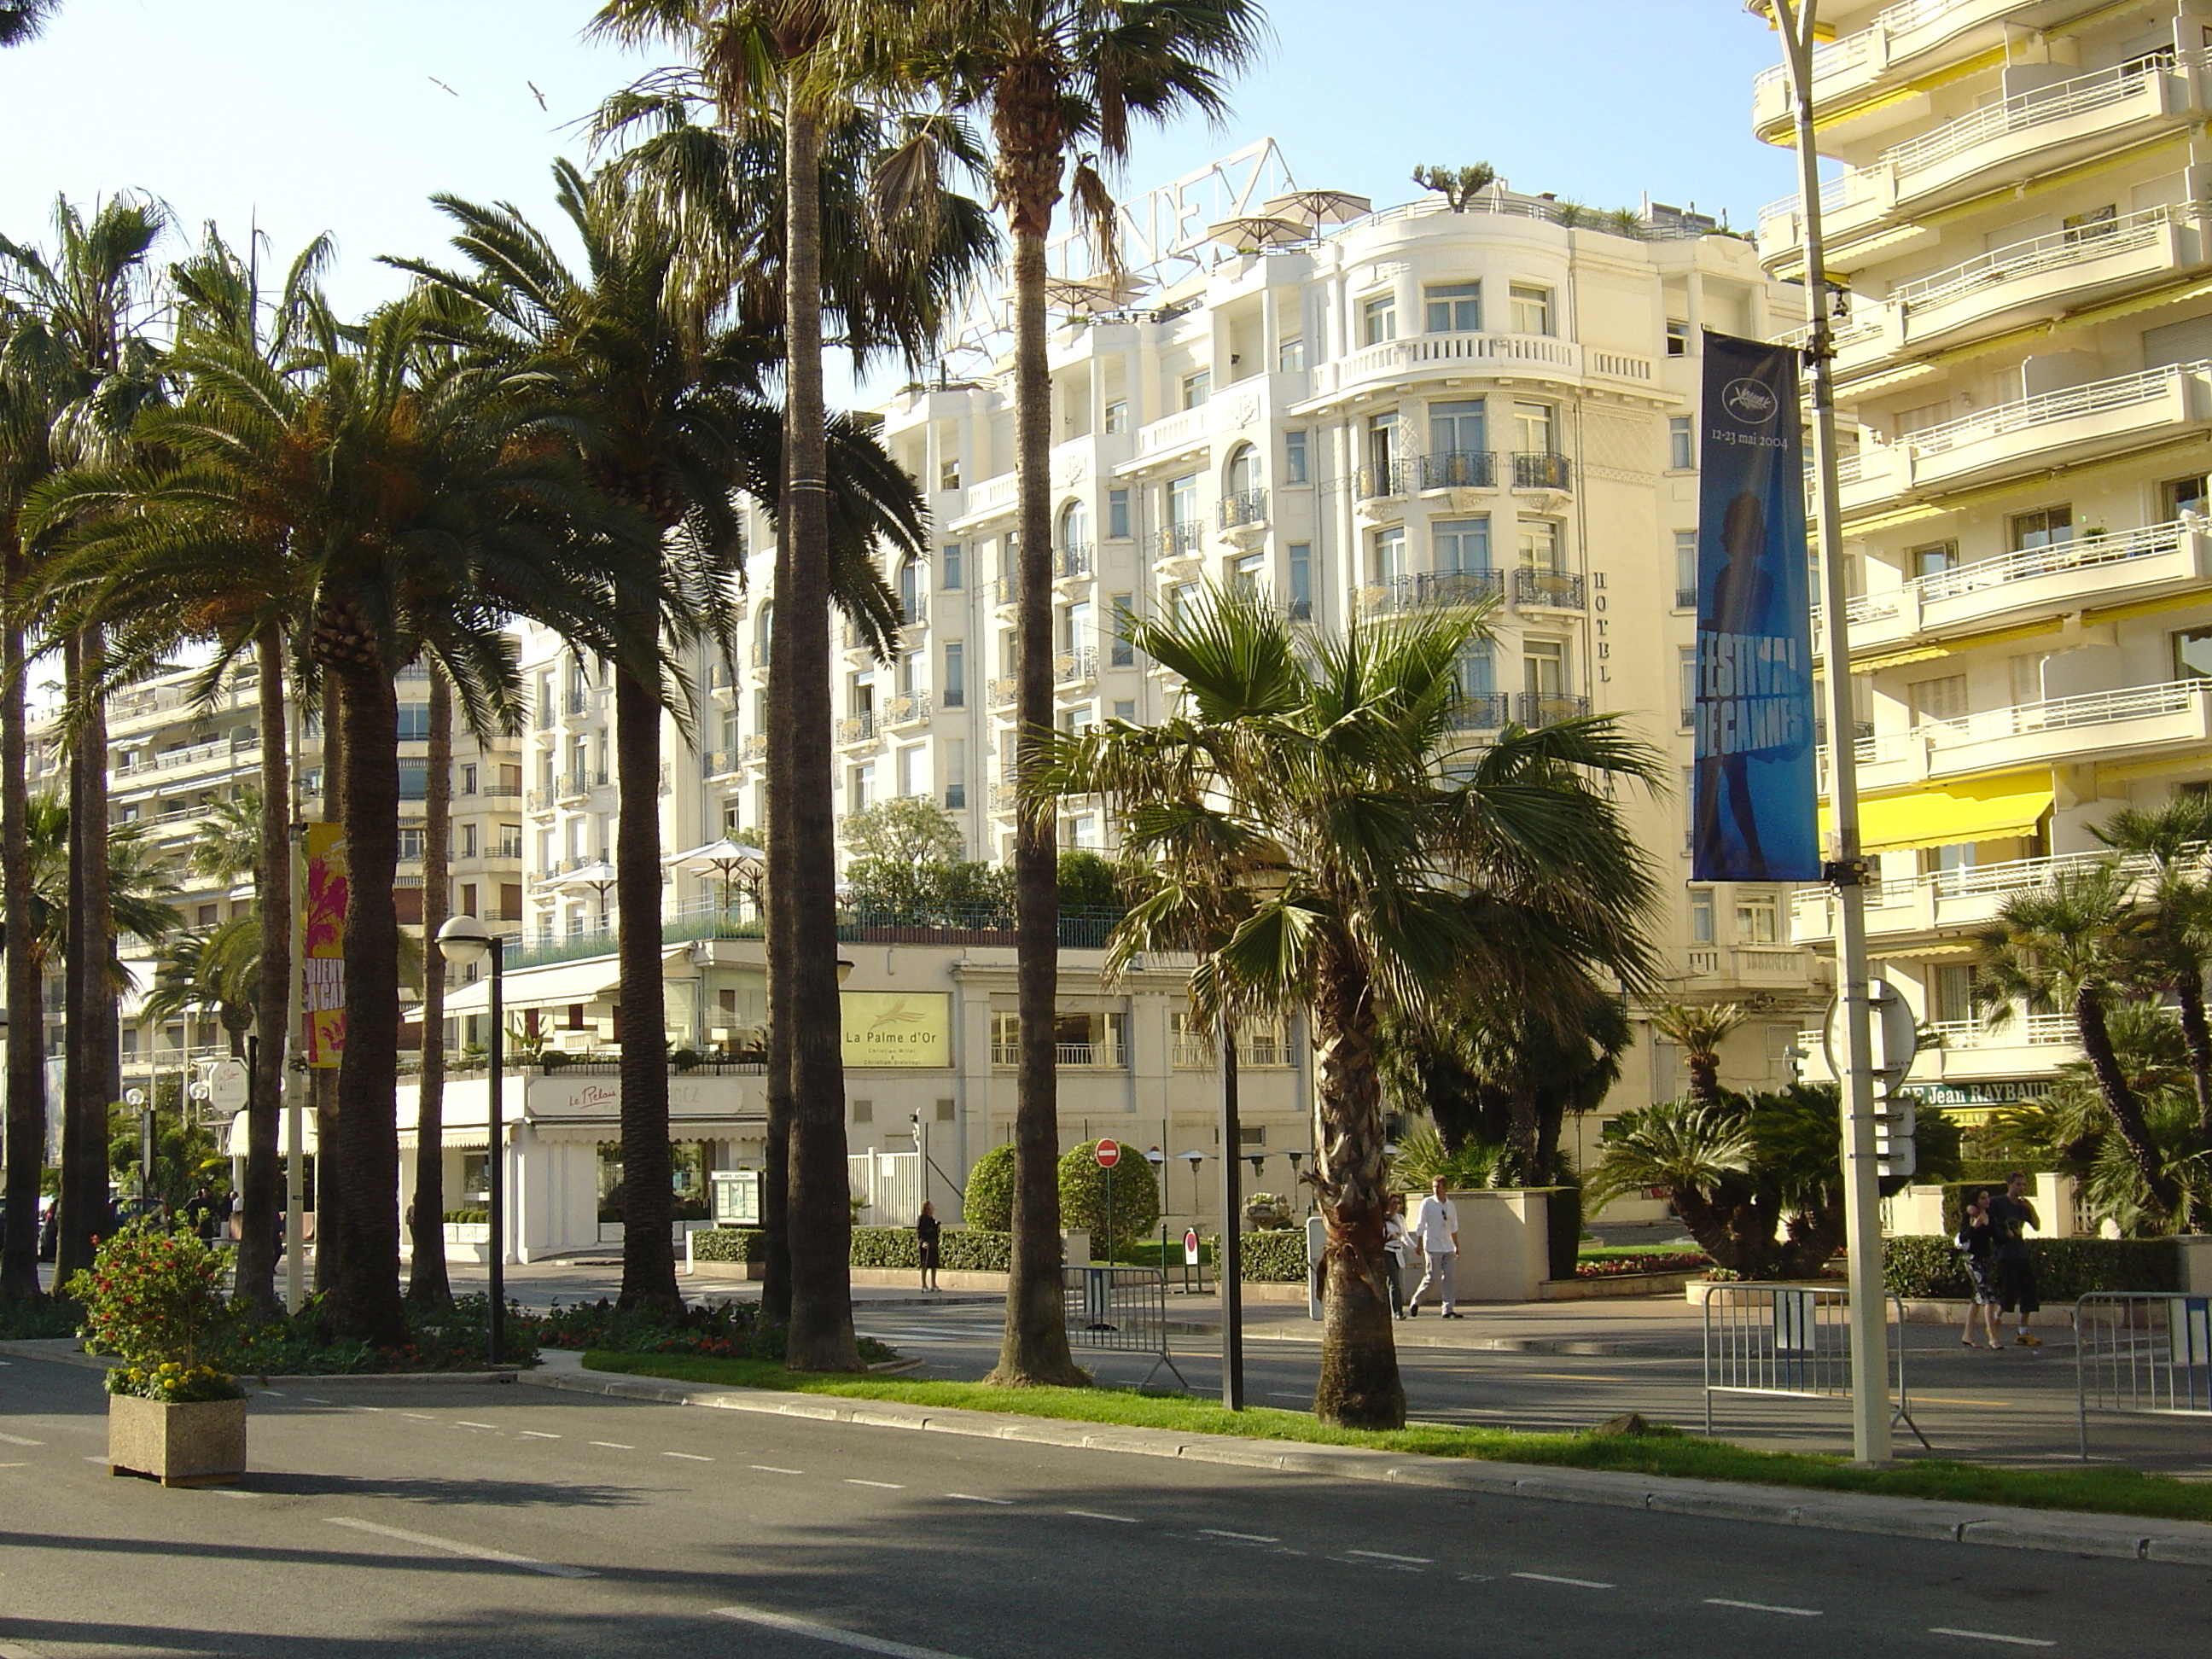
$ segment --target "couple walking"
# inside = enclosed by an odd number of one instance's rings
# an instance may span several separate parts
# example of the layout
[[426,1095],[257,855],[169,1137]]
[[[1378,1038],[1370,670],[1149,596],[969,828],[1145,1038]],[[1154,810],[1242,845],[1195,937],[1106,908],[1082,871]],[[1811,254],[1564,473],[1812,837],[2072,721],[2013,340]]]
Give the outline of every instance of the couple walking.
[[[1448,1183],[1443,1176],[1433,1179],[1431,1194],[1422,1199],[1409,1226],[1405,1218],[1403,1197],[1393,1194],[1385,1218],[1385,1248],[1390,1258],[1389,1278],[1394,1311],[1401,1320],[1416,1316],[1421,1299],[1434,1287],[1437,1291],[1443,1319],[1456,1319],[1453,1279],[1458,1246],[1459,1220],[1455,1206],[1447,1197]],[[1403,1297],[1402,1275],[1412,1253],[1418,1249],[1426,1264],[1420,1281],[1409,1299]]]
[[2040,1307],[2033,1261],[2023,1233],[2041,1225],[2037,1212],[2027,1198],[2027,1176],[2014,1171],[2002,1194],[1978,1188],[1966,1195],[1954,1244],[1962,1255],[1968,1274],[1971,1296],[1961,1345],[1974,1348],[1974,1328],[1978,1317],[1983,1324],[1988,1348],[1999,1348],[1999,1315],[2017,1312],[2016,1346],[2041,1346],[2028,1329],[2030,1316]]

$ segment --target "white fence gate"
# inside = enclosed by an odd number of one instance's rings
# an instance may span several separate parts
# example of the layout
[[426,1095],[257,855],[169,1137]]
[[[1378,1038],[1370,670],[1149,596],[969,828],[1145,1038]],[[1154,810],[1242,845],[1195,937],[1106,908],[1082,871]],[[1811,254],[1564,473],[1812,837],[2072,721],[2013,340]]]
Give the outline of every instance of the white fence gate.
[[921,1154],[917,1152],[866,1153],[848,1156],[848,1182],[854,1197],[862,1204],[858,1224],[878,1226],[911,1226],[918,1218],[921,1201]]

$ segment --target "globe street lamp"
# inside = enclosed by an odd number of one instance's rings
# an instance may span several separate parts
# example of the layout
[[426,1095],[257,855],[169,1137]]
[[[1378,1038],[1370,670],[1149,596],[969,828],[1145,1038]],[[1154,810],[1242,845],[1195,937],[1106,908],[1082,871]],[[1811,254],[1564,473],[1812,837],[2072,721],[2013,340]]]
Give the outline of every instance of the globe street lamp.
[[504,1193],[502,1103],[504,938],[491,934],[479,917],[464,915],[451,916],[440,928],[435,940],[445,961],[465,968],[489,957],[489,1031],[488,1042],[489,1149],[487,1161],[489,1316],[487,1358],[492,1366],[503,1363],[504,1313],[503,1266],[504,1242]]

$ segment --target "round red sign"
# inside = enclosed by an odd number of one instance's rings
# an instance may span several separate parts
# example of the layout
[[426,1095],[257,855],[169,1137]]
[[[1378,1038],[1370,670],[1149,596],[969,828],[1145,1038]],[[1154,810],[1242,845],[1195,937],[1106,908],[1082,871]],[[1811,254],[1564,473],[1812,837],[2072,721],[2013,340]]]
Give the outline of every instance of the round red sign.
[[1109,1139],[1104,1139],[1098,1142],[1095,1150],[1096,1162],[1103,1168],[1111,1169],[1116,1165],[1121,1155],[1121,1150],[1118,1143]]

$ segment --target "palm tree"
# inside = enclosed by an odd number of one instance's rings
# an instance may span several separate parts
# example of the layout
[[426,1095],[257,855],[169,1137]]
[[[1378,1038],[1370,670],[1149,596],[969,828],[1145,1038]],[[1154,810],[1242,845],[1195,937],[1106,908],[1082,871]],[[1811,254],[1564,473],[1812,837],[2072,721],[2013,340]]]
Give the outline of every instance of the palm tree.
[[1699,1103],[1709,1103],[1721,1097],[1717,1078],[1721,1048],[1728,1037],[1742,1026],[1748,1016],[1737,1004],[1692,1005],[1667,1003],[1660,1005],[1650,1017],[1653,1030],[1681,1049],[1691,1076],[1686,1098]]
[[443,1307],[452,1300],[444,1245],[444,1155],[442,1115],[445,1079],[444,1006],[446,973],[434,941],[450,910],[450,856],[453,720],[450,684],[434,665],[428,672],[428,732],[421,918],[424,948],[416,1164],[408,1297],[416,1303]]
[[60,10],[60,0],[0,0],[0,49],[23,45],[38,37],[48,21]]
[[[1134,118],[1163,122],[1187,111],[1217,118],[1226,107],[1223,77],[1255,56],[1264,25],[1253,0],[947,0],[928,27],[916,78],[937,84],[948,101],[986,114],[995,153],[994,183],[1012,234],[1018,549],[1016,592],[1017,782],[1037,775],[1053,722],[1051,400],[1047,352],[1046,245],[1064,191],[1112,269],[1119,249],[1110,198],[1097,166],[1126,160]],[[1030,812],[1017,826],[1014,871],[1020,1042],[1017,1069],[1016,1194],[1006,1328],[994,1382],[1067,1383],[1079,1378],[1064,1331],[1060,1271],[1055,1030],[1058,957],[1057,826],[1050,813]]]
[[2152,878],[2146,913],[2140,918],[2133,941],[2143,981],[2159,994],[2173,997],[2189,1053],[2199,1147],[2212,1153],[2212,1019],[2208,1019],[2203,980],[2212,963],[2212,883],[2206,879],[2207,856],[2212,856],[2212,798],[2178,795],[2156,809],[2126,809],[2092,832],[2114,852],[2148,862]]
[[234,1056],[246,1057],[247,1035],[256,1022],[255,998],[258,991],[260,930],[258,921],[249,912],[205,929],[182,933],[165,942],[160,951],[154,987],[143,1006],[143,1018],[156,1022],[194,1013],[213,1012],[226,1035]]
[[[145,332],[151,309],[149,255],[167,226],[164,211],[149,203],[118,197],[100,203],[88,216],[64,199],[55,204],[52,253],[0,237],[0,292],[18,313],[17,334],[35,336],[58,404],[45,451],[50,465],[79,465],[112,461],[125,453],[134,416],[163,392],[159,359]],[[65,1059],[57,1276],[90,1264],[93,1230],[106,1215],[106,1121],[118,1064],[118,1014],[102,967],[108,876],[104,838],[88,833],[71,842],[71,938],[65,971],[69,1032]],[[107,823],[106,719],[100,694],[104,646],[96,622],[53,642],[63,653],[71,721],[70,794],[74,822],[87,826]],[[58,526],[33,526],[29,533],[51,536]]]
[[1198,935],[1224,910],[1224,889],[1243,893],[1227,941],[1200,955],[1191,984],[1202,1011],[1309,1012],[1320,1051],[1315,1183],[1328,1229],[1323,1363],[1315,1410],[1331,1423],[1395,1426],[1405,1415],[1382,1273],[1388,1170],[1376,1051],[1384,1018],[1424,1017],[1462,994],[1559,999],[1600,970],[1640,988],[1650,981],[1652,874],[1605,791],[1610,784],[1651,782],[1656,762],[1606,716],[1504,733],[1492,748],[1470,753],[1462,738],[1458,662],[1484,628],[1481,611],[1443,610],[1358,624],[1346,637],[1303,640],[1255,599],[1232,593],[1201,599],[1170,621],[1124,620],[1127,637],[1182,680],[1184,712],[1152,728],[1117,721],[1087,735],[1055,734],[1024,799],[1029,811],[1050,813],[1061,798],[1102,794],[1121,815],[1128,859],[1153,866],[1156,883],[1114,932],[1109,966],[1161,941]]
[[2006,900],[1993,927],[1981,933],[1975,997],[1994,1025],[2009,1018],[2016,1001],[2032,1011],[2061,1011],[2070,1018],[2113,1127],[2133,1160],[2154,1209],[2170,1214],[2183,1195],[2164,1169],[2137,1096],[2118,1060],[2109,1025],[2110,1011],[2137,993],[2130,947],[2136,919],[2130,878],[2113,863],[2057,873],[2048,888],[2018,892]]

